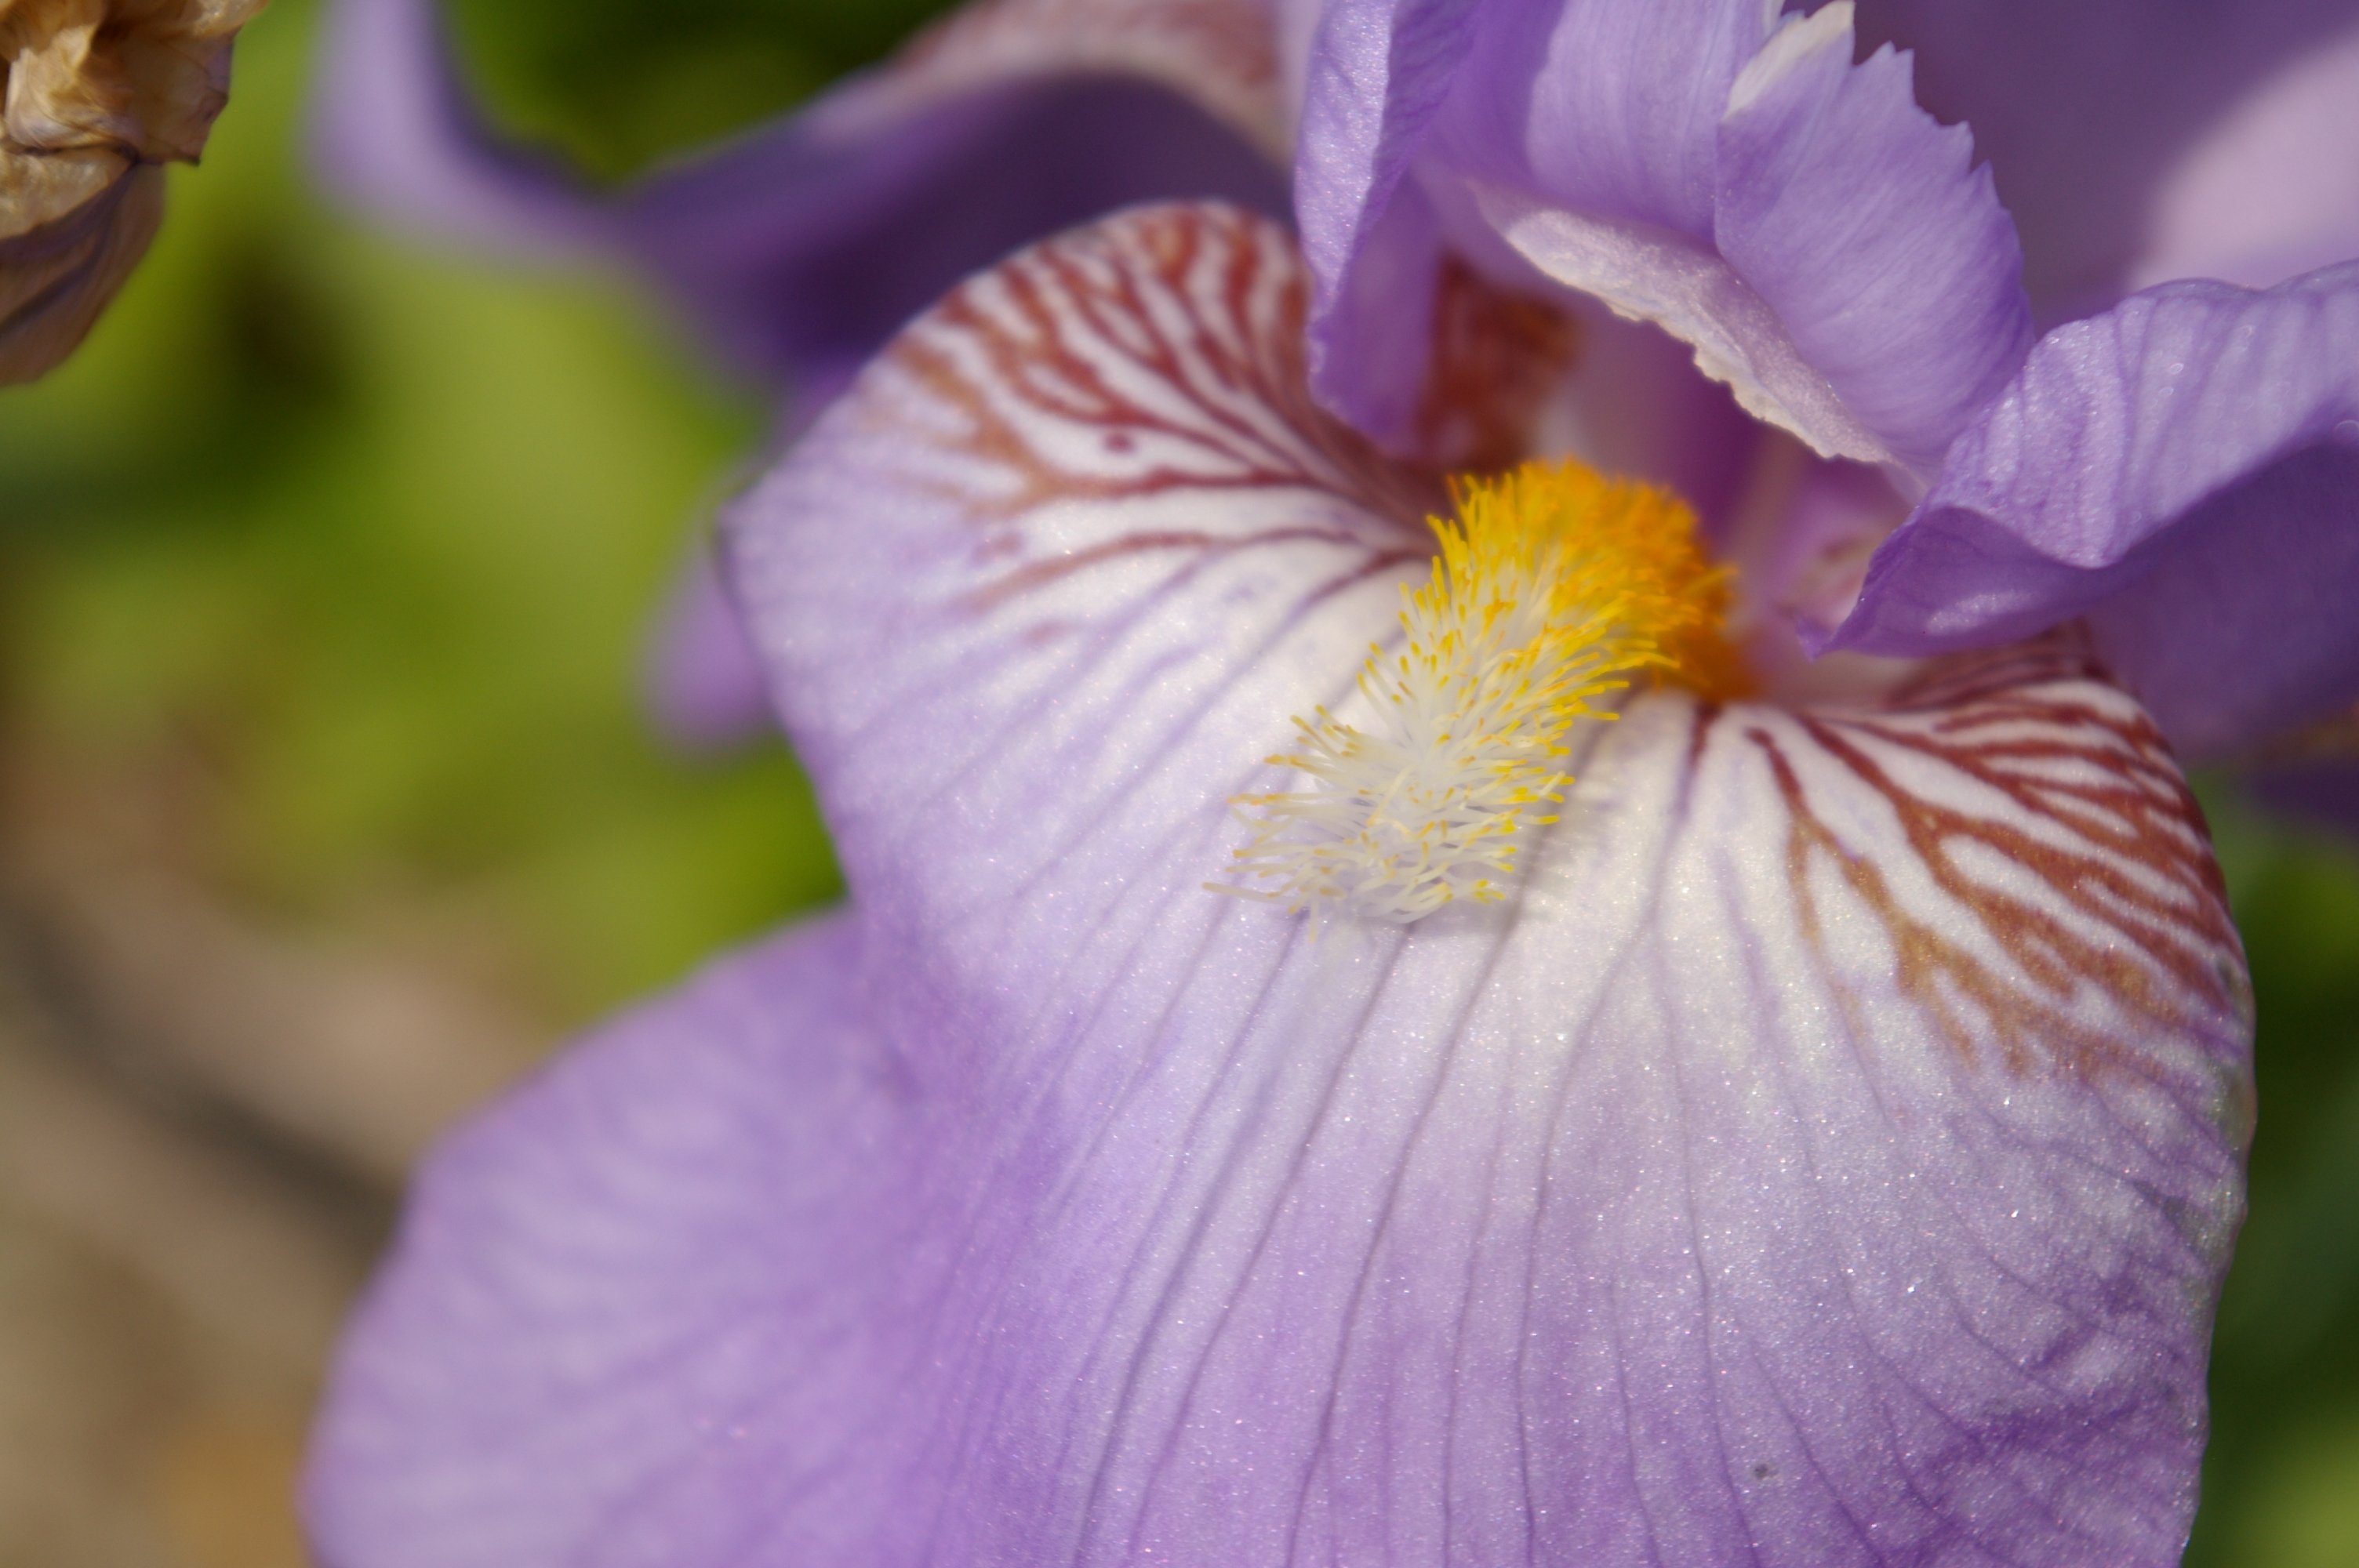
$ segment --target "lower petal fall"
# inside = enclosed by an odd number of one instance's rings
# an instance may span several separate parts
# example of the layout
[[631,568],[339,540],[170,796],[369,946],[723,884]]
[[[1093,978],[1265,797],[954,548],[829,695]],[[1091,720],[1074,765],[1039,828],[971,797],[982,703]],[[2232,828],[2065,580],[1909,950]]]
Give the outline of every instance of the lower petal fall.
[[1111,1564],[1862,1568],[2167,1568],[2192,1511],[2211,1311],[2240,1208],[2250,1005],[2201,819],[2152,724],[2076,643],[2055,642],[1950,664],[1874,708],[1820,712],[1649,694],[1583,743],[1571,797],[1508,901],[1397,928],[1343,923],[1311,944],[1303,921],[1202,892],[1288,715],[1334,696],[1424,564],[1412,523],[1431,491],[1321,416],[1302,386],[1304,276],[1282,232],[1233,211],[1187,207],[1127,213],[1015,258],[917,324],[734,516],[738,577],[795,734],[838,829],[858,925],[733,962],[574,1060],[440,1155],[339,1374],[311,1493],[325,1558],[342,1567],[1111,1568]]

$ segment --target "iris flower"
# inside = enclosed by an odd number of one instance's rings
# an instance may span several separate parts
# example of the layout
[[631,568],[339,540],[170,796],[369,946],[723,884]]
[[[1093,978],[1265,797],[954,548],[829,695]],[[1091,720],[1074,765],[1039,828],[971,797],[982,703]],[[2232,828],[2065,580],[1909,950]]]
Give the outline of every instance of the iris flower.
[[[973,14],[787,127],[603,203],[489,151],[433,79],[429,31],[399,0],[358,0],[378,92],[342,94],[347,172],[420,218],[653,260],[729,339],[812,382],[885,328],[932,257],[984,264],[892,333],[724,522],[732,587],[839,846],[851,898],[610,1024],[435,1155],[334,1373],[307,1485],[310,1522],[332,1566],[1111,1564],[2171,1564],[2193,1513],[2210,1317],[2238,1218],[2251,1110],[2249,989],[2202,823],[2173,758],[2254,745],[2352,703],[2359,626],[2332,612],[2353,578],[2359,288],[2336,216],[2288,170],[2359,62],[2347,11],[1897,6],[1869,21],[1921,46],[1923,109],[1908,55],[1861,46],[1849,5],[1788,16],[1756,0],[1311,5],[1022,0]],[[1022,216],[983,200],[1004,157],[1060,224],[1104,197],[1239,195],[1225,152],[1171,178],[1057,181],[1159,146],[1079,145],[1145,103],[1191,160],[1230,130],[1293,150],[1296,226],[1230,200],[1128,206],[987,262]]]

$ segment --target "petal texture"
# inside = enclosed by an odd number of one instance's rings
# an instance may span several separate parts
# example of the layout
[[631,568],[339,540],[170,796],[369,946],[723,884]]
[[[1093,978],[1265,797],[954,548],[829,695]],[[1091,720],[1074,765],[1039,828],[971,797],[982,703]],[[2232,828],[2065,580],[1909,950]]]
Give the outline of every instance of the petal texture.
[[1332,0],[1320,9],[1304,71],[1303,105],[1295,158],[1295,211],[1319,290],[1310,327],[1314,375],[1325,401],[1363,427],[1397,441],[1407,436],[1429,346],[1430,326],[1424,310],[1441,256],[1440,224],[1424,193],[1406,178],[1475,40],[1480,8],[1474,0]]
[[1512,906],[1309,942],[1302,923],[1202,891],[1241,834],[1223,802],[1261,783],[1291,713],[1337,705],[1424,551],[1409,521],[1431,492],[1318,414],[1302,386],[1307,281],[1282,233],[1234,212],[1135,212],[1030,253],[960,289],[902,338],[733,519],[740,580],[891,982],[878,1007],[916,1075],[975,1108],[962,1164],[984,1197],[939,1324],[934,1527],[916,1561],[942,1563],[2175,1563],[2191,1506],[2209,1307],[2238,1206],[2248,1020],[2238,957],[2199,821],[2151,724],[2071,647],[1985,659],[1867,712],[1810,714],[1651,697],[1588,743],[1582,794]]
[[1717,250],[1773,310],[1802,360],[1822,375],[1848,412],[1908,468],[1930,472],[1951,440],[2000,388],[2031,345],[2030,322],[2014,225],[1997,201],[1988,170],[1973,167],[1971,135],[1962,126],[1940,127],[1915,104],[1908,59],[1885,48],[1854,66],[1850,28],[1830,25],[1843,11],[1831,5],[1806,21],[1788,22],[1739,79],[1720,131],[1713,232]]
[[848,994],[855,933],[835,918],[723,961],[675,996],[619,1020],[444,1144],[417,1183],[391,1259],[353,1326],[333,1374],[305,1487],[304,1512],[323,1561],[346,1568],[408,1563],[458,1568],[739,1563],[772,1518],[791,1515],[802,1551],[766,1561],[845,1563],[837,1519],[855,1521],[862,1549],[891,1500],[873,1488],[884,1468],[845,1464],[846,1448],[892,1430],[890,1391],[909,1382],[874,1321],[923,1270],[905,1248],[907,1099]]
[[2359,630],[2345,612],[2359,560],[2359,269],[2345,265],[2257,294],[2213,283],[2163,286],[2048,336],[2006,394],[1962,440],[1913,517],[1878,551],[1858,605],[1832,645],[1914,654],[2006,641],[2085,613],[2107,654],[2182,748],[2207,753],[2249,743],[2347,703],[2359,689]]
[[1368,373],[1415,350],[1414,330],[1356,302],[1381,292],[1360,273],[1387,277],[1419,266],[1435,231],[1495,270],[1532,271],[1674,333],[1753,412],[1798,434],[1822,453],[1931,470],[1944,447],[2017,363],[2030,336],[2014,232],[1962,130],[1941,128],[1914,105],[1906,59],[1886,50],[1855,66],[1848,4],[1777,23],[1755,0],[1699,0],[1669,6],[1620,0],[1568,0],[1549,5],[1331,6],[1314,55],[1298,155],[1299,206],[1321,290],[1312,330],[1321,395],[1381,437],[1397,443],[1398,410]]
[[919,36],[886,67],[846,82],[796,116],[603,199],[493,137],[460,96],[429,0],[342,0],[332,27],[320,103],[321,146],[331,178],[362,202],[425,229],[526,254],[623,254],[664,281],[716,344],[745,368],[766,376],[821,379],[842,373],[953,281],[1041,232],[1153,196],[1218,196],[1282,211],[1285,133],[1269,17],[1260,0],[983,0]]

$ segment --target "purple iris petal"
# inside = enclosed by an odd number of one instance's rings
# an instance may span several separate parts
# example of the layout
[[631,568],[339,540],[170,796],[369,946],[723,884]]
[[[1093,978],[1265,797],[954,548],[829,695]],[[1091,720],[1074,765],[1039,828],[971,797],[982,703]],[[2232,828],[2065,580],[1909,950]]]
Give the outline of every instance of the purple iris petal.
[[1294,211],[1320,287],[1310,339],[1315,380],[1330,405],[1364,427],[1397,441],[1408,436],[1430,337],[1430,303],[1441,257],[1440,224],[1425,195],[1403,180],[1473,42],[1478,8],[1473,0],[1335,0],[1321,9],[1308,60],[1296,163]]
[[1426,551],[1415,518],[1438,492],[1318,411],[1303,381],[1307,281],[1282,231],[1230,210],[1135,211],[1022,255],[961,288],[900,338],[732,519],[742,588],[842,849],[857,916],[746,957],[624,1024],[440,1154],[339,1370],[310,1492],[321,1544],[338,1568],[1172,1563],[1882,1564],[1977,1562],[2158,1568],[2175,1560],[2192,1503],[2208,1314],[2238,1206],[2247,1028],[2238,957],[2194,812],[2150,724],[2070,646],[2012,652],[1845,713],[1648,696],[1580,740],[1581,788],[1506,906],[1329,931],[1203,889],[1240,835],[1224,800],[1261,781],[1291,713],[1343,697]]
[[709,542],[701,537],[659,622],[649,666],[649,702],[658,721],[675,742],[696,752],[725,747],[764,730],[771,720],[766,675],[746,633],[740,611],[730,596]]
[[[2347,0],[2248,0],[2228,6],[2130,0],[1860,0],[1862,35],[1917,50],[1919,99],[1940,118],[1968,123],[2024,237],[2027,284],[2044,324],[2105,308],[2132,283],[2213,271],[2260,205],[2269,224],[2350,226],[2347,141],[2325,138],[2277,146],[2269,165],[2245,168],[2233,208],[2210,214],[2207,257],[2180,249],[2176,262],[2156,246],[2173,180],[2226,122],[2249,110],[2359,25]],[[2316,265],[2343,257],[2311,253],[2299,265]],[[2279,277],[2234,276],[2247,285],[2277,281]]]
[[1009,262],[918,322],[732,519],[743,589],[875,940],[898,962],[886,1007],[915,1073],[970,1108],[975,1152],[939,1151],[988,1187],[944,1329],[940,1562],[1430,1563],[2171,1563],[2191,1508],[2207,1312],[2237,1204],[2247,1017],[2215,874],[2152,727],[2070,654],[2014,654],[1861,712],[1819,714],[1653,697],[1584,745],[1582,788],[1507,908],[1308,939],[1300,922],[1202,890],[1240,833],[1224,802],[1259,784],[1293,714],[1339,701],[1424,555],[1412,521],[1430,481],[1375,457],[1303,395],[1304,277],[1280,234],[1232,212],[1132,212]]
[[[1854,65],[1847,5],[1768,26],[1753,0],[1702,0],[1669,6],[1633,0],[1561,0],[1547,5],[1330,6],[1307,84],[1297,204],[1322,292],[1313,330],[1322,396],[1381,437],[1398,441],[1397,412],[1364,381],[1365,364],[1391,364],[1415,348],[1413,329],[1354,303],[1382,293],[1356,275],[1413,271],[1434,224],[1479,265],[1541,275],[1673,331],[1756,413],[1789,427],[1825,452],[1931,470],[1947,442],[2013,368],[2029,339],[2017,246],[1985,175],[1971,169],[1966,134],[1939,127],[1910,101],[1906,65],[1887,54]],[[1437,214],[1423,226],[1395,214],[1419,201]]]
[[2359,17],[2350,30],[2327,47],[2295,57],[2212,125],[2176,164],[2153,194],[2143,250],[2129,280],[2133,287],[2201,276],[2260,288],[2359,254],[2359,171],[2346,151],[2359,142]]
[[2347,611],[2359,557],[2359,265],[2325,270],[2261,294],[2206,282],[2169,285],[2137,295],[2104,315],[2060,328],[2037,347],[2017,381],[1962,438],[1918,512],[1878,552],[1858,605],[1830,645],[1885,653],[1919,654],[2002,642],[2085,613],[2109,656],[2182,748],[2207,754],[2250,743],[2345,703],[2359,686],[2359,627]]
[[1988,170],[1973,168],[1972,135],[1962,127],[1940,128],[1914,103],[1908,59],[1884,49],[1854,66],[1849,29],[1821,25],[1842,14],[1831,6],[1808,24],[1796,24],[1740,79],[1719,134],[1714,238],[1719,251],[1775,313],[1804,361],[1825,378],[1847,409],[1911,470],[1931,472],[1949,444],[2018,366],[2032,338],[2014,227],[1995,200]]
[[334,1378],[306,1487],[305,1512],[325,1561],[347,1568],[404,1563],[453,1568],[856,1563],[905,1500],[877,1487],[906,1368],[876,1320],[929,1261],[908,1240],[919,1216],[907,1202],[908,1098],[852,999],[857,935],[839,917],[720,962],[676,995],[623,1018],[444,1144],[417,1184],[390,1262],[359,1316]]
[[[1442,140],[1456,161],[1474,165],[1502,183],[1537,184],[1527,143],[1548,158],[1563,139],[1528,136],[1516,120],[1535,96],[1552,122],[1581,113],[1584,94],[1536,88],[1554,6],[1506,6],[1477,0],[1328,0],[1311,46],[1296,159],[1296,213],[1319,290],[1310,329],[1314,382],[1325,402],[1381,438],[1398,444],[1407,434],[1403,387],[1416,385],[1428,345],[1419,319],[1404,319],[1399,302],[1420,299],[1438,258],[1436,194],[1451,203],[1451,239],[1499,271],[1532,276],[1443,180],[1420,190],[1416,167]],[[1717,50],[1697,38],[1692,17],[1596,5],[1630,50],[1647,58],[1684,51],[1677,72],[1658,77],[1624,70],[1607,49],[1571,56],[1572,70],[1602,65],[1614,90],[1612,103],[1641,124],[1590,127],[1551,123],[1550,131],[1583,131],[1636,163],[1692,156],[1700,137],[1677,120],[1698,87],[1687,80],[1702,61],[1701,92],[1722,94],[1759,33],[1757,7],[1728,8],[1734,41]],[[1600,146],[1598,163],[1611,165],[1611,151]]]
[[[1670,330],[1751,409],[1829,453],[1893,464],[1932,487],[1925,506],[1884,552],[1857,613],[1832,645],[1902,654],[1992,644],[2082,613],[2179,743],[2207,752],[2246,744],[2352,698],[2359,665],[2338,605],[2359,554],[2350,507],[2352,449],[2327,434],[2350,416],[2342,371],[2354,353],[2327,302],[2247,305],[2220,294],[2211,329],[2177,305],[2150,316],[2145,305],[2051,339],[2027,369],[2031,320],[2016,234],[1961,126],[1941,127],[1914,105],[1907,59],[1883,49],[1854,64],[1847,4],[1779,16],[1777,6],[1579,0],[1448,5],[1331,3],[1308,80],[1298,186],[1309,252],[1321,288],[1311,331],[1321,397],[1367,430],[1402,446],[1401,366],[1419,363],[1421,318],[1390,300],[1451,251],[1526,286],[1535,272]],[[2117,297],[2121,280],[2198,267],[2262,282],[2359,246],[2359,192],[2343,168],[2359,30],[2347,5],[2272,0],[2251,14],[2127,16],[2120,6],[1969,6],[1894,0],[1870,8],[1869,36],[1919,44],[1927,103],[1976,119],[1973,135],[2031,225],[2043,311],[2064,316]]]
[[499,253],[541,257],[593,254],[618,241],[612,222],[573,177],[553,162],[503,144],[483,124],[458,81],[434,0],[338,0],[328,10],[321,49],[315,131],[320,163],[331,187],[407,227]]
[[722,352],[744,369],[777,381],[844,374],[951,282],[1028,240],[1112,208],[1155,197],[1218,196],[1277,212],[1286,210],[1268,19],[1258,0],[1030,0],[978,6],[928,36],[895,63],[848,81],[792,118],[638,182],[610,200],[498,142],[469,110],[451,75],[430,0],[340,0],[323,70],[321,136],[330,177],[357,200],[423,229],[512,250],[624,255],[658,277]]

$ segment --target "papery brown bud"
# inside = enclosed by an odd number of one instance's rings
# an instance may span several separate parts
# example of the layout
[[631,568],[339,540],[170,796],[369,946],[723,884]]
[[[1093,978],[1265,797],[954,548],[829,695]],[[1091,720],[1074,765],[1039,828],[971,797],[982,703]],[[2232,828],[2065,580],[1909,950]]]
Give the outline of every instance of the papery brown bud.
[[0,0],[0,383],[31,380],[59,362],[76,346],[144,253],[161,218],[161,163],[195,160],[226,97],[234,34],[261,7],[262,0]]

